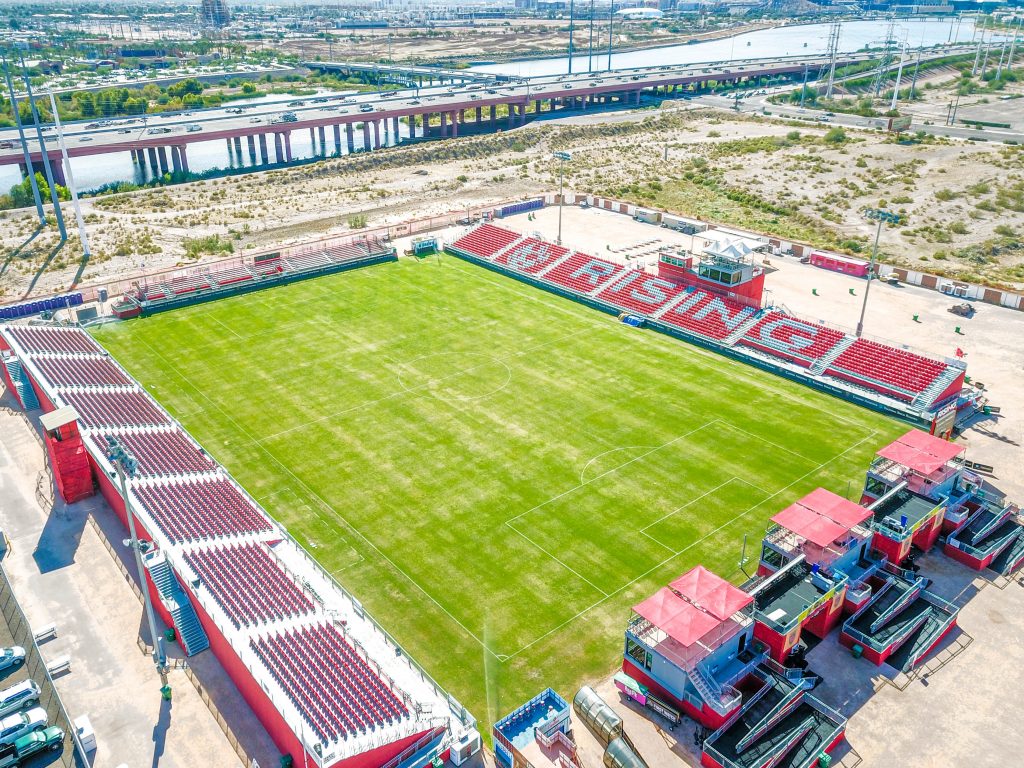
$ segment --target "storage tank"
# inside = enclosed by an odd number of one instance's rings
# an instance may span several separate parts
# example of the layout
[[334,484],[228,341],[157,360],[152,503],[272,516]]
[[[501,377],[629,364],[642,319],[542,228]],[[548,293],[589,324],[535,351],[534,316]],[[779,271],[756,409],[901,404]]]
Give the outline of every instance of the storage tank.
[[590,686],[584,686],[576,694],[573,701],[573,707],[576,713],[594,734],[606,745],[622,736],[622,719],[603,700]]
[[620,737],[613,740],[608,744],[603,756],[603,763],[608,768],[648,768],[646,764],[627,742],[624,738]]

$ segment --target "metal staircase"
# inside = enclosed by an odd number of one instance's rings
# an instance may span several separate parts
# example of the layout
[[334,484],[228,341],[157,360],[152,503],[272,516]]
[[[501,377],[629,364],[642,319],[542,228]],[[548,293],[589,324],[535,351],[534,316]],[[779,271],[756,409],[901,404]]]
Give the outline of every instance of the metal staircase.
[[736,343],[751,329],[758,323],[763,316],[763,312],[758,312],[747,320],[743,322],[727,336],[723,339],[722,343],[727,347],[731,347]]
[[15,357],[4,358],[4,365],[14,386],[16,396],[25,410],[34,410],[40,407],[36,394],[19,360]]
[[930,384],[912,400],[911,405],[915,407],[926,407],[931,405],[935,400],[959,375],[963,373],[962,369],[952,366],[947,366],[945,370]]
[[834,361],[847,349],[856,341],[856,337],[850,336],[845,336],[830,350],[817,359],[810,367],[810,372],[815,375],[820,375],[831,366]]
[[1015,538],[1007,542],[1005,548],[993,560],[989,567],[1003,576],[1010,576],[1024,559],[1024,528],[1018,527]]
[[[925,582],[924,578],[918,578],[910,588],[895,600],[877,616],[870,626],[870,631],[873,633],[877,632],[911,603],[919,597],[925,587]],[[890,581],[890,585],[896,583]]]
[[[760,715],[751,729],[736,745],[736,753],[741,753],[758,740],[800,704],[803,699],[805,689],[803,685],[798,684],[772,705],[764,711],[756,713]],[[747,716],[755,713],[753,708],[749,708]]]
[[175,629],[188,656],[196,655],[209,647],[208,639],[200,624],[188,597],[181,588],[174,573],[161,553],[157,552],[146,556],[144,560],[147,569],[160,597],[161,601],[172,617]]
[[691,669],[687,670],[687,676],[702,698],[706,702],[720,715],[725,715],[732,711],[740,702],[742,698],[741,693],[731,686],[723,686],[716,680],[702,669],[698,664]]

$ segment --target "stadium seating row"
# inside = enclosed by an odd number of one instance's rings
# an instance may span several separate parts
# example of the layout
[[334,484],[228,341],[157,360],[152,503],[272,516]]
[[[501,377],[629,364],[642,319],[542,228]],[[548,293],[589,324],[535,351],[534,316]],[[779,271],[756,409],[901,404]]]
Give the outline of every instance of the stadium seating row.
[[[867,339],[858,339],[840,354],[826,372],[832,375],[852,375],[855,380],[877,389],[888,387],[892,393],[904,399],[909,399],[928,388],[947,368],[944,363],[928,359],[909,351],[893,348]],[[909,393],[909,397],[902,393]]]
[[543,279],[581,294],[588,294],[607,284],[621,272],[625,269],[621,264],[617,264],[582,253],[577,252],[544,275]]
[[[210,457],[195,446],[179,428],[175,427],[172,431],[130,432],[124,431],[116,435],[118,439],[137,460],[137,477],[150,477],[214,471],[217,465]],[[93,434],[89,437],[103,454],[107,452],[107,443],[106,434]]]
[[308,614],[314,609],[313,603],[298,587],[262,544],[247,543],[240,545],[197,550],[186,555],[186,560],[228,615],[235,627],[269,622]]
[[519,234],[491,224],[483,224],[456,241],[451,246],[479,257],[489,259],[505,249],[513,243],[521,238]]
[[409,715],[404,703],[373,671],[333,625],[319,624],[312,628],[308,627],[251,640],[250,644],[262,662],[281,685],[322,741],[336,741],[387,724],[392,724]]
[[527,274],[538,274],[551,264],[569,253],[569,249],[531,237],[521,242],[516,243],[502,252],[494,259],[495,263],[501,264]]
[[52,327],[11,326],[10,333],[28,353],[61,353],[102,355],[103,351],[88,335],[76,329],[68,329]]
[[147,396],[140,392],[74,391],[63,391],[60,396],[77,410],[82,424],[87,427],[152,426],[170,424],[170,420],[164,412],[157,408]]
[[55,387],[76,386],[129,386],[133,383],[120,369],[117,365],[107,358],[92,357],[73,359],[54,357],[32,357],[33,361],[50,384]]
[[776,310],[772,310],[767,313],[739,340],[739,344],[754,348],[804,367],[811,367],[816,361],[834,348],[846,335],[842,332],[822,325],[810,323],[794,318]]
[[257,533],[272,530],[269,522],[227,479],[219,478],[212,481],[180,482],[163,485],[136,485],[131,489],[147,511],[168,538],[177,543],[215,538],[246,533]]
[[688,295],[671,307],[660,318],[660,322],[679,328],[693,334],[720,342],[757,314],[758,310],[725,297],[696,290],[691,290]]

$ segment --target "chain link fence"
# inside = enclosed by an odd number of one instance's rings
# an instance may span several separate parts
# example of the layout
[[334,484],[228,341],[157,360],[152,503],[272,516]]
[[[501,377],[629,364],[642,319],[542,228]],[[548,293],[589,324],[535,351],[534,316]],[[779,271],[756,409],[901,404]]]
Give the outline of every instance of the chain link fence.
[[88,763],[83,749],[38,648],[31,628],[12,589],[5,570],[0,566],[0,608],[14,644],[23,647],[26,653],[24,667],[29,677],[37,682],[41,691],[39,704],[47,713],[48,724],[59,727],[65,734],[62,753],[50,765],[68,768],[88,768]]

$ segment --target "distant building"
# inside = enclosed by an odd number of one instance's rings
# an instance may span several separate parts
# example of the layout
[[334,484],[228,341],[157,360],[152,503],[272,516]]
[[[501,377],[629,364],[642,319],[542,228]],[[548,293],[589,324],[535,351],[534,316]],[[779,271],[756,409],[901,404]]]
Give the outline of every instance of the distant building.
[[202,0],[201,12],[203,22],[206,26],[210,26],[219,28],[227,26],[230,21],[230,14],[226,0]]

